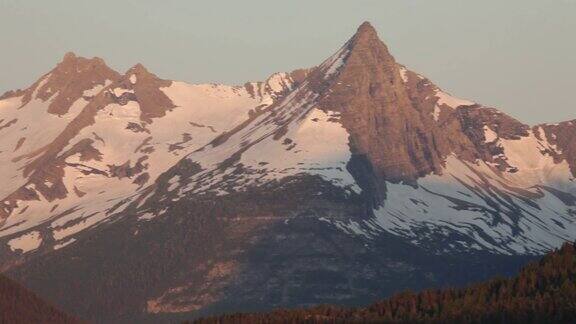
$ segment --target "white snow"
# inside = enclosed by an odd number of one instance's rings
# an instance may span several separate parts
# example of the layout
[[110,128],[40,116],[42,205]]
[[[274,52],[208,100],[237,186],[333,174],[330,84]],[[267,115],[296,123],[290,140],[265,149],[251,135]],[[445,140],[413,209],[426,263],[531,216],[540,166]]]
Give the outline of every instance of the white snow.
[[320,69],[325,71],[324,78],[328,78],[337,72],[344,63],[345,59],[347,58],[349,53],[348,44],[346,44],[341,48],[337,52],[322,63],[319,67]]
[[60,242],[55,245],[54,246],[54,250],[58,250],[67,246],[75,242],[77,240],[74,238],[70,238],[70,239]]
[[[96,217],[91,217],[80,221],[73,225],[65,227],[59,227],[64,226],[63,221],[59,220],[52,223],[51,226],[54,229],[52,233],[55,240],[59,241],[64,239],[81,231],[97,223],[99,219]],[[71,220],[70,217],[65,219],[67,221]]]
[[[362,232],[368,237],[376,235],[382,230],[410,239],[416,244],[431,244],[438,241],[438,236],[447,238],[462,235],[465,239],[453,241],[453,248],[447,248],[442,252],[476,250],[487,250],[503,254],[540,254],[560,245],[567,240],[574,240],[576,236],[576,216],[571,216],[568,209],[576,210],[567,206],[551,193],[516,182],[515,178],[503,179],[482,162],[478,165],[461,161],[452,155],[447,161],[442,175],[429,175],[418,181],[418,188],[402,184],[387,183],[386,199],[382,207],[375,210],[376,218],[359,224],[347,223],[338,223],[345,231]],[[517,188],[531,193],[537,197],[530,199],[539,206],[537,208],[519,198],[517,193],[509,188]],[[511,201],[502,200],[499,205],[503,210],[497,211],[490,203],[498,192],[506,193]],[[567,180],[570,176],[564,172],[564,189],[568,187],[574,189],[574,184]],[[515,208],[520,208],[522,215],[509,216],[505,211],[511,212]],[[547,185],[558,188],[562,188],[558,183],[542,181]],[[494,213],[498,214],[501,219],[495,223]],[[456,201],[461,201],[463,205],[456,209]]]
[[433,113],[433,117],[435,121],[438,121],[439,119],[440,114],[441,110],[441,108],[437,105],[435,105]]
[[137,82],[137,76],[134,74],[132,74],[129,79],[129,80],[132,84],[136,84]]
[[473,105],[474,103],[470,101],[454,97],[447,93],[440,90],[436,90],[435,96],[439,99],[438,100],[436,104],[440,106],[445,105],[451,108],[456,108],[460,106],[462,106]]
[[152,219],[156,217],[155,213],[147,212],[138,217],[138,221],[139,220],[147,221]]
[[180,176],[177,175],[171,178],[170,178],[168,182],[169,186],[167,189],[168,192],[172,192],[174,190],[179,186]]
[[532,186],[537,184],[556,183],[562,183],[572,178],[569,170],[569,166],[567,162],[555,163],[553,158],[549,155],[540,153],[543,148],[554,149],[555,147],[551,145],[545,140],[538,140],[531,130],[528,136],[516,140],[507,140],[501,139],[497,142],[504,150],[504,155],[507,163],[519,170],[506,176],[519,183]]
[[[317,175],[340,186],[349,186],[359,191],[352,176],[347,172],[346,165],[351,156],[348,144],[349,135],[333,112],[327,112],[314,108],[302,121],[291,126],[287,134],[278,140],[268,138],[256,146],[253,150],[249,150],[242,155],[241,163],[250,166],[255,169],[261,168],[266,170],[266,174],[259,180],[270,179],[280,179],[287,176],[302,173]],[[288,139],[292,142],[286,145],[282,145],[283,139]],[[265,167],[259,167],[259,162],[266,162]],[[291,150],[286,150],[290,145],[295,145]]]
[[498,137],[498,135],[489,127],[485,125],[483,129],[484,130],[485,142],[487,142],[487,143],[495,141]]
[[[0,127],[10,124],[12,126],[0,128],[0,184],[0,197],[4,198],[26,183],[22,170],[29,160],[25,155],[35,152],[49,144],[57,137],[73,118],[77,116],[86,105],[87,101],[81,98],[74,102],[66,115],[58,116],[47,112],[51,100],[45,101],[34,98],[27,104],[21,108],[22,97],[15,97],[0,101],[0,123]],[[15,144],[25,137],[25,139],[20,148],[15,152]]]
[[32,231],[27,233],[16,238],[12,239],[8,242],[8,246],[9,244],[11,250],[14,251],[20,250],[23,253],[29,252],[35,250],[41,246],[42,240],[40,232],[36,231]]
[[400,65],[399,69],[401,77],[404,83],[407,83],[408,81],[408,71],[405,67],[401,66]]
[[83,96],[85,97],[89,97],[94,96],[101,92],[104,88],[108,87],[112,82],[111,80],[106,80],[104,84],[99,84],[95,86],[91,89],[86,90],[83,92]]
[[[144,191],[128,177],[120,179],[109,174],[109,165],[134,164],[141,159],[150,178],[148,185],[185,156],[204,168],[190,180],[175,176],[168,180],[169,199],[178,200],[186,190],[194,192],[212,191],[219,195],[227,194],[225,182],[232,178],[233,190],[244,190],[251,186],[304,174],[315,175],[351,192],[361,191],[345,167],[351,156],[348,140],[349,135],[341,124],[339,115],[326,107],[316,107],[316,95],[303,84],[276,105],[269,107],[285,89],[292,89],[292,81],[286,73],[276,73],[265,82],[253,83],[254,96],[245,88],[211,84],[197,85],[175,82],[162,90],[177,107],[149,124],[141,122],[139,104],[132,101],[123,106],[112,104],[97,112],[94,124],[85,128],[68,144],[67,149],[87,138],[93,139],[93,147],[102,154],[102,160],[81,161],[78,154],[66,158],[68,165],[64,170],[64,184],[69,194],[66,198],[50,202],[40,195],[40,200],[20,201],[0,229],[0,237],[23,232],[45,223],[56,241],[55,250],[74,242],[76,233],[107,222],[111,215],[122,210]],[[570,214],[575,210],[537,185],[544,185],[576,194],[567,162],[555,163],[551,156],[540,153],[544,149],[559,150],[545,139],[540,140],[532,133],[517,140],[502,140],[489,126],[484,126],[486,140],[502,147],[507,162],[518,171],[500,174],[481,161],[470,163],[449,156],[442,174],[420,178],[418,188],[400,184],[387,184],[387,196],[383,206],[375,211],[376,217],[365,221],[327,221],[343,231],[369,239],[383,230],[408,238],[419,245],[434,241],[434,236],[461,235],[467,239],[450,243],[453,249],[471,250],[480,249],[506,254],[540,253],[576,236],[576,218]],[[0,189],[3,197],[26,183],[21,169],[27,161],[13,162],[14,158],[34,151],[51,142],[86,105],[85,99],[79,99],[64,117],[45,113],[49,101],[34,100],[20,110],[21,97],[0,101],[0,127],[13,119],[18,119],[15,125],[0,130],[0,179],[4,184]],[[7,241],[12,250],[32,251],[42,244],[41,232],[32,231]],[[438,120],[441,110],[474,103],[438,91],[433,117]],[[348,54],[346,45],[320,66],[328,78],[340,69]],[[257,106],[263,112],[218,146],[208,145],[217,136],[245,122]],[[219,164],[239,152],[239,160],[230,168],[220,171]],[[150,220],[163,212],[141,211],[138,220]],[[531,194],[530,202],[538,204],[538,208],[520,198],[517,189]],[[13,152],[13,145],[22,137],[27,138],[20,150]],[[130,122],[146,129],[139,133],[127,129]],[[101,84],[83,93],[92,96],[104,88]],[[500,199],[501,210],[497,210],[489,203],[490,199]],[[508,213],[520,207],[522,216],[517,220]],[[242,165],[245,171],[236,175],[234,167]],[[113,90],[118,95],[132,91],[118,88]],[[401,75],[405,83],[407,70],[400,68]],[[67,215],[55,217],[64,210],[72,210]],[[468,206],[456,209],[457,200]],[[85,194],[81,198],[75,194],[74,188]],[[92,169],[105,173],[84,174]],[[494,212],[503,218],[496,223]],[[132,74],[129,82],[136,83],[136,77]],[[179,188],[182,183],[191,183],[185,188]],[[57,203],[58,209],[48,212]]]
[[122,88],[118,87],[120,88],[116,88],[112,89],[112,93],[113,92],[115,96],[119,97],[126,93],[134,93],[134,90],[130,89],[126,89]]
[[[82,140],[88,138],[93,140],[92,146],[102,154],[102,160],[80,161],[78,154],[68,157],[65,162],[79,166],[67,166],[64,170],[64,184],[68,192],[67,198],[48,203],[40,194],[40,200],[19,201],[17,206],[0,229],[0,238],[49,222],[55,240],[63,240],[85,229],[102,224],[113,214],[109,212],[113,206],[119,205],[115,212],[123,210],[139,193],[139,186],[133,183],[134,177],[121,179],[96,173],[86,175],[84,171],[94,169],[108,174],[110,165],[121,165],[129,161],[131,166],[144,157],[145,172],[150,176],[149,184],[153,183],[155,179],[187,154],[205,145],[221,133],[234,127],[248,118],[248,112],[270,98],[263,90],[263,95],[254,97],[243,87],[234,87],[219,85],[192,85],[181,82],[172,82],[171,87],[161,88],[177,107],[167,112],[166,116],[152,120],[152,124],[141,124],[139,103],[131,101],[123,106],[112,104],[97,112],[94,124],[81,130],[62,152],[66,151]],[[20,98],[13,99],[0,101],[0,115],[9,113],[18,118],[18,123],[25,117],[39,134],[31,132],[21,150],[23,154],[48,143],[61,132],[58,121],[65,126],[79,109],[73,108],[68,115],[58,117],[50,114],[42,115],[37,112],[47,108],[45,103],[34,102],[17,111]],[[5,193],[3,197],[26,183],[26,179],[17,180],[8,178],[21,173],[22,164],[12,163],[13,155],[0,154],[0,168],[1,174],[10,185],[1,187],[0,191]],[[6,135],[7,141],[3,139],[0,143],[15,143],[19,137],[16,132],[10,132],[2,129],[0,135]],[[148,132],[136,132],[126,129],[130,122],[147,128]],[[56,215],[71,208],[72,212],[52,221]],[[117,95],[132,90],[114,89]],[[183,141],[184,133],[191,137],[191,141]],[[178,148],[171,151],[171,144],[179,143]],[[85,194],[81,197],[77,196],[74,188]],[[57,204],[58,208],[50,213],[51,207]],[[46,128],[45,123],[55,127]],[[284,78],[287,87],[289,80]],[[13,151],[12,145],[7,152]]]
[[[307,91],[305,84],[284,99],[274,110],[261,115],[241,130],[216,147],[209,147],[200,152],[191,153],[187,158],[200,164],[205,171],[195,175],[193,180],[183,191],[201,192],[207,190],[224,194],[223,185],[227,183],[233,183],[233,190],[244,190],[251,186],[300,174],[318,175],[328,181],[353,191],[360,190],[346,168],[350,155],[348,144],[348,134],[339,121],[339,116],[333,112],[321,110],[314,107],[316,94]],[[240,159],[235,165],[242,165],[247,171],[240,174],[233,174],[234,167],[219,171],[219,164],[232,156],[241,152]],[[282,135],[278,136],[279,131]]]
[[269,87],[272,92],[275,93],[280,93],[284,91],[285,90],[289,90],[291,89],[292,81],[287,73],[275,73],[267,79],[266,83]]

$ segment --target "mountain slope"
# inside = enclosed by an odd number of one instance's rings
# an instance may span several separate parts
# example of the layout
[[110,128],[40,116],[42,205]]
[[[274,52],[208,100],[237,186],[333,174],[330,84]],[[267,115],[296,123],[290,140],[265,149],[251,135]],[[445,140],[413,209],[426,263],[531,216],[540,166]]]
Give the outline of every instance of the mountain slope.
[[7,93],[0,97],[0,130],[3,139],[1,143],[2,179],[3,184],[0,194],[3,198],[25,183],[27,177],[33,170],[20,171],[26,168],[30,160],[46,151],[50,145],[66,127],[104,87],[119,78],[119,74],[108,68],[101,59],[91,59],[77,58],[74,54],[68,53],[61,62],[51,71],[43,76],[27,89]]
[[[361,200],[365,211],[344,220],[325,218],[328,222],[346,231],[371,238],[384,231],[408,238],[437,252],[476,250],[485,250],[508,254],[540,254],[572,238],[575,232],[573,160],[570,156],[574,143],[559,147],[556,132],[551,130],[551,125],[527,126],[496,110],[451,97],[427,80],[397,64],[369,24],[363,24],[355,35],[343,48],[313,71],[290,95],[264,110],[258,117],[186,157],[187,161],[199,164],[199,172],[174,173],[170,193],[159,199],[178,199],[211,193],[223,195],[256,187],[291,176],[317,175]],[[570,121],[562,124],[567,138],[572,138],[575,127]],[[158,216],[160,211],[147,211]]]
[[49,305],[32,293],[4,276],[0,275],[0,323],[10,323],[14,324],[23,323],[53,323],[57,324],[72,323],[81,323],[77,320],[72,318]]
[[235,314],[197,320],[197,324],[210,323],[335,323],[363,323],[367,322],[390,323],[573,323],[576,319],[576,253],[574,244],[565,244],[561,249],[550,253],[541,260],[524,267],[516,277],[509,279],[495,279],[463,289],[430,290],[419,293],[403,293],[364,308],[348,309],[331,306],[321,306],[313,309],[293,310],[277,310],[268,314]]
[[[294,81],[289,74],[276,74],[265,82],[236,87],[217,85],[193,85],[159,79],[140,65],[135,65],[123,77],[112,71],[113,79],[107,79],[90,90],[91,97],[85,96],[74,101],[75,112],[56,117],[49,112],[38,117],[35,111],[45,109],[50,110],[62,91],[55,86],[49,86],[56,99],[29,101],[27,93],[36,94],[37,83],[24,92],[17,92],[1,102],[3,113],[30,111],[34,120],[22,120],[3,130],[8,136],[5,145],[10,145],[11,136],[19,135],[16,126],[30,138],[38,138],[43,141],[35,146],[21,145],[17,154],[7,150],[0,153],[7,169],[3,174],[11,186],[6,186],[3,207],[0,211],[1,236],[6,237],[10,251],[56,250],[75,241],[74,234],[92,226],[105,223],[134,199],[138,190],[146,191],[146,187],[184,155],[207,143],[218,135],[244,121],[253,112],[274,102],[276,98],[291,88]],[[87,60],[67,54],[62,63],[40,80],[56,80],[63,84],[62,75],[69,77],[68,81],[76,86],[90,82],[100,72],[81,69],[84,62],[95,62],[99,69],[109,70],[100,59]],[[44,124],[55,124],[51,131],[60,133],[53,135],[46,133]],[[68,72],[68,65],[83,73]],[[19,248],[24,242],[33,248]],[[294,72],[294,79],[304,72]]]
[[[512,274],[524,263],[576,237],[576,189],[573,182],[576,126],[572,121],[551,125],[527,126],[497,110],[451,96],[425,78],[396,62],[371,26],[365,22],[343,47],[317,67],[272,75],[268,80],[239,86],[195,85],[161,79],[137,64],[123,75],[112,72],[89,99],[76,99],[79,109],[52,136],[44,136],[37,126],[30,131],[47,142],[20,152],[26,157],[18,160],[9,149],[0,153],[15,180],[6,191],[0,218],[0,267],[67,311],[97,322],[148,320],[163,321],[224,311],[308,306],[323,303],[359,305],[406,288],[417,289],[470,283],[498,274]],[[28,107],[24,91],[8,94],[0,101],[1,113],[22,114]],[[12,125],[0,131],[10,136],[5,148],[19,144]],[[65,60],[80,66],[86,60],[68,55]],[[53,101],[39,101],[37,105],[48,112]],[[54,114],[49,112],[36,118],[49,123]],[[96,74],[81,78],[104,80]]]

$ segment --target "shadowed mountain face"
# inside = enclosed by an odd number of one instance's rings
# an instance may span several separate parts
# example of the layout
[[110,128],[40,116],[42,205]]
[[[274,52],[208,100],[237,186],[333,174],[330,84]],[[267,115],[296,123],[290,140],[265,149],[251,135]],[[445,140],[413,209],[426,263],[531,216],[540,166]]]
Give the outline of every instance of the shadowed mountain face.
[[565,244],[561,249],[548,254],[541,261],[532,263],[522,269],[519,275],[509,279],[498,278],[462,289],[427,290],[418,294],[412,293],[403,293],[369,306],[355,309],[332,306],[322,306],[310,309],[292,310],[279,310],[266,314],[235,314],[197,320],[193,323],[202,324],[248,323],[252,324],[265,323],[438,323],[565,323],[574,323],[576,319],[576,309],[574,302],[576,295],[576,250],[573,244]]
[[368,22],[340,50],[316,67],[271,75],[266,81],[247,83],[243,86],[195,85],[161,79],[138,64],[122,75],[108,69],[100,59],[83,59],[70,54],[54,69],[29,88],[5,94],[0,101],[0,178],[6,185],[0,188],[0,267],[67,311],[97,322],[169,321],[218,312],[331,303],[349,305],[364,304],[400,290],[458,285],[516,271],[522,264],[576,237],[576,189],[574,185],[576,124],[571,121],[550,125],[527,126],[497,110],[451,96],[425,78],[396,62]]
[[9,323],[13,324],[44,323],[65,324],[79,323],[81,322],[61,312],[44,301],[31,292],[4,276],[0,275],[0,323]]

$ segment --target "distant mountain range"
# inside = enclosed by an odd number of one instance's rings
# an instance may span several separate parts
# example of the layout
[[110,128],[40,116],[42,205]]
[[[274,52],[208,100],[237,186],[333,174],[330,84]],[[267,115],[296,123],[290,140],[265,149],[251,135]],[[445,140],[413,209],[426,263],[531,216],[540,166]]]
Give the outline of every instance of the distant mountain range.
[[318,304],[362,305],[402,290],[461,285],[499,275],[512,275],[525,263],[576,238],[576,121],[528,126],[495,109],[452,96],[422,76],[397,63],[371,25],[366,23],[333,55],[315,67],[274,74],[266,80],[237,86],[186,83],[161,79],[139,64],[120,75],[98,58],[88,59],[68,53],[56,67],[26,89],[7,92],[0,99],[0,269],[69,313],[97,322],[169,321],[224,312],[266,310],[278,307],[306,307]]

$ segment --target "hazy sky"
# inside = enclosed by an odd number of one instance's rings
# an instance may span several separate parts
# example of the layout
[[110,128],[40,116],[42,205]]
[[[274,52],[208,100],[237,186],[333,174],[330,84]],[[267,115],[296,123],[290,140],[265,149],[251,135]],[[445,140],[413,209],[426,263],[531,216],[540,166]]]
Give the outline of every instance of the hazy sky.
[[271,73],[316,65],[335,51],[351,36],[363,20],[371,21],[398,61],[428,77],[452,94],[498,108],[527,123],[552,122],[576,118],[576,0],[306,0],[182,1],[112,0],[83,1],[71,0],[0,0],[0,94],[7,90],[26,87],[60,61],[65,52],[71,51],[83,56],[104,58],[109,65],[122,73],[138,61],[160,77],[197,83],[210,82],[241,84],[249,80],[261,80]]

